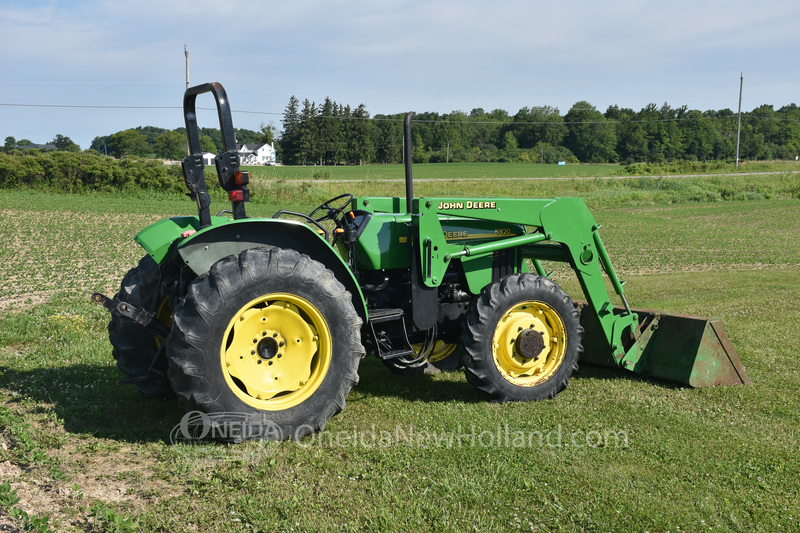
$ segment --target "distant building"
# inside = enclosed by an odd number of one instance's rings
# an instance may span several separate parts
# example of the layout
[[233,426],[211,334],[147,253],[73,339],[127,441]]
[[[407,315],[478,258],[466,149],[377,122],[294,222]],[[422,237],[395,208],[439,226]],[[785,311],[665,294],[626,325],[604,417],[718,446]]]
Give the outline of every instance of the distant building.
[[241,165],[245,166],[260,165],[276,165],[276,152],[273,144],[238,144],[236,148],[240,155]]
[[53,144],[43,144],[32,143],[24,145],[17,145],[17,148],[24,149],[30,149],[51,150],[55,150],[58,148]]
[[[237,144],[236,147],[240,157],[240,164],[243,166],[251,166],[276,165],[276,152],[273,144]],[[216,154],[205,152],[203,156],[204,165],[209,166],[214,166]]]

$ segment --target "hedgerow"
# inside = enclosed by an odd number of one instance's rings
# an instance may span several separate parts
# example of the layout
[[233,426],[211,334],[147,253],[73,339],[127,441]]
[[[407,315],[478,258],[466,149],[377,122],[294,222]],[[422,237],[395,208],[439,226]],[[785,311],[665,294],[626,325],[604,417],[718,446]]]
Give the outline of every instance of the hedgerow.
[[171,192],[183,192],[184,187],[180,165],[165,165],[159,160],[131,158],[117,159],[100,155],[97,151],[89,150],[79,153],[56,151],[22,150],[12,150],[5,153],[0,153],[0,188],[27,188],[51,192],[85,193],[92,192],[131,192],[144,189]]

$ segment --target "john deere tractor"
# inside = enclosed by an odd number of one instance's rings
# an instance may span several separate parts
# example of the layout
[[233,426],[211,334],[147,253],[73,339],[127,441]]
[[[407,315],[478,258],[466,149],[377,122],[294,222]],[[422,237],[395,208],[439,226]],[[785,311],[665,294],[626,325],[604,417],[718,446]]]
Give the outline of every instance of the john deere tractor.
[[[92,298],[112,312],[109,333],[114,356],[128,383],[151,396],[175,393],[190,410],[203,412],[218,425],[250,418],[270,432],[238,433],[236,438],[296,439],[324,429],[326,422],[344,408],[347,394],[358,381],[359,361],[368,354],[379,358],[397,373],[413,373],[462,366],[467,378],[489,402],[532,401],[552,398],[566,387],[580,360],[609,365],[695,387],[750,382],[719,321],[631,309],[599,234],[599,227],[581,198],[534,199],[414,197],[411,162],[406,158],[405,197],[358,197],[346,192],[305,213],[280,210],[271,218],[248,218],[244,208],[249,199],[249,173],[240,169],[228,97],[220,83],[210,83],[186,89],[183,105],[190,154],[182,162],[185,183],[199,214],[166,219],[145,228],[134,237],[147,254],[127,274],[113,299],[96,293]],[[196,98],[208,92],[214,97],[225,151],[215,157],[218,177],[231,202],[230,212],[211,215],[196,113]],[[585,301],[578,304],[545,274],[541,261],[567,263],[578,278]],[[411,112],[405,118],[405,154],[411,154]],[[616,294],[617,306],[606,288],[606,278]]]

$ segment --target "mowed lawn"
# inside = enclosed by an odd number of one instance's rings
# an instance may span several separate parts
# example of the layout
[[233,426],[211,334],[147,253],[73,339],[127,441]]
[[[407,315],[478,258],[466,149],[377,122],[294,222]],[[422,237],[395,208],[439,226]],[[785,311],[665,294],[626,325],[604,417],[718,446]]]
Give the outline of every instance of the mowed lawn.
[[[800,413],[798,355],[800,309],[800,201],[792,198],[723,202],[634,205],[600,203],[593,211],[632,306],[720,318],[754,384],[698,390],[644,379],[621,371],[583,367],[553,401],[497,405],[484,402],[458,371],[431,376],[395,376],[373,357],[361,361],[359,385],[351,392],[345,410],[331,420],[323,433],[301,442],[171,445],[170,434],[185,412],[176,402],[145,399],[130,387],[120,386],[106,331],[107,312],[88,301],[92,290],[113,293],[122,276],[143,255],[131,239],[140,228],[167,216],[193,213],[189,199],[147,195],[134,199],[0,191],[0,485],[0,526],[58,531],[498,531],[787,531],[799,529]],[[556,269],[555,279],[578,300],[580,288],[565,269]],[[252,215],[269,215],[281,205],[269,202],[250,205]],[[318,202],[315,195],[293,199],[294,208],[309,210]],[[571,184],[551,187],[566,196]]]

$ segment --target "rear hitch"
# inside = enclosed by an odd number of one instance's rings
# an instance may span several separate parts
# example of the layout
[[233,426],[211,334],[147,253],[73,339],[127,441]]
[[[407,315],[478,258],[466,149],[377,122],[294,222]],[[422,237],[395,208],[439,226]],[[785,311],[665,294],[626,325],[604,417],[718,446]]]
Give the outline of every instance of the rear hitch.
[[121,315],[131,320],[140,325],[161,339],[165,341],[169,333],[169,329],[156,319],[156,315],[138,307],[133,306],[116,298],[110,298],[103,294],[97,292],[92,294],[91,298],[93,302],[104,307],[111,313]]

